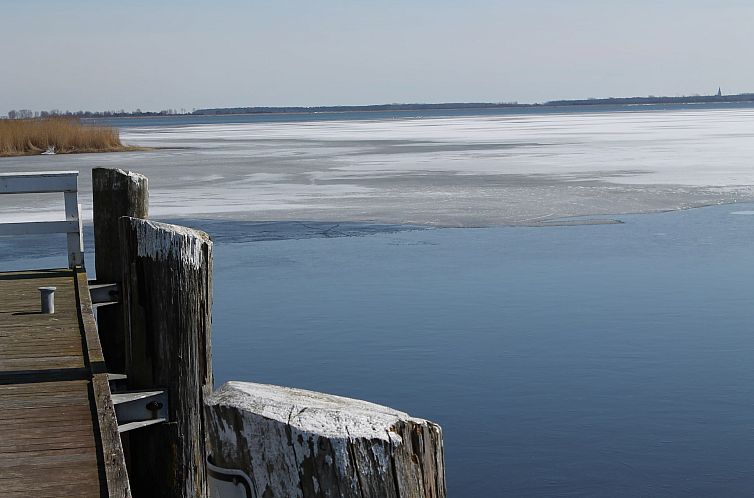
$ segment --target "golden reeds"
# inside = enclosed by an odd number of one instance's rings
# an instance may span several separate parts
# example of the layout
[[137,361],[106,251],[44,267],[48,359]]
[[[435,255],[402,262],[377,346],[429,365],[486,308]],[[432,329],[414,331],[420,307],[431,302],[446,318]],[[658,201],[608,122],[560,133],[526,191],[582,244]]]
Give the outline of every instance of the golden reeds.
[[36,119],[0,119],[0,156],[10,156],[39,154],[53,148],[56,153],[106,152],[127,150],[129,148],[121,144],[118,129],[104,126],[90,126],[84,125],[77,119],[57,117]]

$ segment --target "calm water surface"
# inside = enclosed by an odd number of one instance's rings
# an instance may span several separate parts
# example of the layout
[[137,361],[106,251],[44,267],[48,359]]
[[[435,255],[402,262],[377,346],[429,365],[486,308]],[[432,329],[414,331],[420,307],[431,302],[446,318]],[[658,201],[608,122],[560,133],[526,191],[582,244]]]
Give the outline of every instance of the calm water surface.
[[622,217],[626,224],[548,228],[508,228],[427,230],[352,237],[218,244],[216,252],[215,367],[217,380],[242,379],[302,387],[372,400],[439,422],[444,427],[450,497],[515,496],[750,496],[754,485],[754,371],[751,367],[754,344],[754,216],[733,213],[747,210],[738,205],[671,213]]
[[[195,221],[215,234],[214,360],[217,383],[233,379],[295,386],[371,400],[438,422],[444,427],[450,497],[535,496],[750,496],[754,485],[754,370],[751,366],[754,353],[754,206],[733,205],[662,214],[623,216],[624,225],[395,231],[385,227],[366,236],[325,238],[339,234],[322,226],[304,230],[286,225]],[[28,248],[5,243],[4,268],[28,266]],[[41,260],[51,265],[65,263],[62,258]],[[365,231],[357,226],[350,235]]]

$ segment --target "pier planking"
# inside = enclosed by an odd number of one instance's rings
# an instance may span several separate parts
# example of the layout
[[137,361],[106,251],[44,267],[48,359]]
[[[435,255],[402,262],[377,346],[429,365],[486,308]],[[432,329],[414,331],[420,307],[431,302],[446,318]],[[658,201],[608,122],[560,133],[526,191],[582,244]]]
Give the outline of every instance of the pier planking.
[[[82,269],[47,270],[0,273],[0,419],[0,495],[7,497],[28,496],[33,489],[34,496],[129,497],[130,493],[109,389],[91,312],[86,276]],[[56,313],[49,315],[41,314],[38,286],[55,286]]]

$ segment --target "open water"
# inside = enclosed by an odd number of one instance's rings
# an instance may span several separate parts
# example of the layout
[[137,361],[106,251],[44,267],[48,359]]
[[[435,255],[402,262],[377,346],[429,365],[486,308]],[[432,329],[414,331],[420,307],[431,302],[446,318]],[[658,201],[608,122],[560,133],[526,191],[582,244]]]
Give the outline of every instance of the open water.
[[[568,226],[407,230],[403,227],[296,223],[256,224],[208,220],[181,220],[215,234],[214,366],[217,384],[232,379],[294,386],[370,400],[436,421],[444,427],[448,484],[451,497],[543,496],[750,496],[754,485],[754,368],[754,252],[754,205],[728,205],[659,214],[621,216],[622,224]],[[65,265],[64,256],[52,257],[57,241],[34,241],[39,255],[14,242],[3,241],[2,268]]]

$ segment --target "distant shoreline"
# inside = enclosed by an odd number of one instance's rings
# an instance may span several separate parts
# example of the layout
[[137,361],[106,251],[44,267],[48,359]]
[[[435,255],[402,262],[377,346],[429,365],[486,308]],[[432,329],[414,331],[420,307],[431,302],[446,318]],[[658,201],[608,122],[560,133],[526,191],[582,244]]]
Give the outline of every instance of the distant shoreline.
[[372,115],[377,119],[388,117],[404,119],[418,117],[465,115],[483,115],[481,113],[495,115],[499,113],[510,114],[593,112],[637,112],[659,110],[692,110],[697,106],[703,109],[725,109],[731,106],[744,107],[754,107],[754,100],[748,101],[681,103],[645,104],[604,104],[584,106],[580,105],[547,105],[541,104],[515,107],[459,108],[383,110],[370,110],[360,111],[352,110],[295,112],[291,111],[267,112],[245,112],[202,114],[171,114],[165,115],[155,114],[85,117],[79,119],[88,124],[107,124],[115,126],[131,126],[137,123],[145,123],[149,120],[166,120],[173,125],[190,124],[210,124],[223,119],[255,118],[264,122],[268,119],[275,121],[288,118],[295,120],[299,118],[318,117],[324,120],[358,116],[358,119],[372,119]]
[[178,112],[174,110],[152,111],[137,110],[133,112],[122,111],[52,111],[34,112],[27,110],[9,112],[8,119],[25,119],[35,117],[71,117],[85,120],[139,118],[161,118],[170,117],[252,115],[258,116],[269,115],[303,115],[359,113],[438,111],[521,110],[549,110],[597,107],[624,107],[662,105],[675,106],[707,104],[754,104],[754,92],[732,95],[717,95],[666,97],[617,97],[593,99],[563,100],[555,100],[541,103],[493,102],[402,103],[358,105],[318,106],[265,106],[223,107],[196,109],[190,112]]
[[468,103],[400,104],[387,104],[340,106],[325,106],[303,107],[298,106],[276,107],[231,107],[198,109],[187,115],[202,116],[233,115],[249,115],[314,114],[336,114],[352,112],[404,112],[434,110],[466,110],[532,108],[547,108],[601,106],[681,105],[720,103],[754,103],[754,92],[745,94],[672,97],[638,97],[568,100],[560,100],[529,104],[473,102]]

